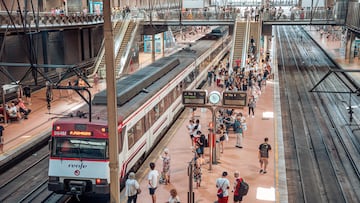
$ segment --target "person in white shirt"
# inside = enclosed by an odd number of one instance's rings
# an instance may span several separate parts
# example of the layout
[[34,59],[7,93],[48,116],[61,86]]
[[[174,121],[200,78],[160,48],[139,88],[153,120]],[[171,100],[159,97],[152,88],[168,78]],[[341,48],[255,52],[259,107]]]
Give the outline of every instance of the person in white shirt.
[[148,182],[149,194],[151,195],[152,199],[152,203],[156,203],[156,197],[155,192],[157,188],[159,173],[155,168],[155,163],[151,162],[149,165],[151,170],[148,175]]
[[180,203],[180,199],[177,194],[177,190],[175,189],[171,189],[170,192],[170,197],[168,201],[165,203]]
[[194,120],[190,119],[192,120],[189,120],[189,124],[187,125],[187,129],[188,129],[192,145],[193,147],[193,143],[194,131],[194,126],[195,128]]
[[218,189],[218,193],[220,188],[222,189],[222,196],[220,197],[218,197],[218,203],[228,203],[229,190],[230,186],[230,181],[226,178],[228,174],[225,170],[222,174],[222,177],[217,179],[216,182],[216,186]]
[[125,190],[125,194],[128,198],[128,199],[127,203],[136,203],[137,199],[137,196],[140,190],[140,187],[138,182],[135,178],[135,174],[134,172],[130,172],[127,180],[126,181],[125,186],[126,186]]

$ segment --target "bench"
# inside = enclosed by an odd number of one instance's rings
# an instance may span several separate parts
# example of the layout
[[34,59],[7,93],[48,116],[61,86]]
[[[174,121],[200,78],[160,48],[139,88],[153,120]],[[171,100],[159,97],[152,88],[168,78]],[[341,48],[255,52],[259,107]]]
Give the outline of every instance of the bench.
[[[4,115],[4,111],[3,107],[0,107],[0,122],[5,122]],[[21,120],[17,117],[11,117],[7,112],[6,116],[7,114],[7,120],[10,121],[17,121]]]

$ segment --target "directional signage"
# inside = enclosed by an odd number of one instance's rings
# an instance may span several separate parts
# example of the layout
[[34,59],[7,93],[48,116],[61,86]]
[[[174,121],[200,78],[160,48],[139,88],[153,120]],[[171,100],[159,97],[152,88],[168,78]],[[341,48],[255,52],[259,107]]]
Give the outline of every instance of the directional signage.
[[202,105],[206,104],[207,91],[203,90],[195,90],[187,91],[188,90],[184,91],[183,92],[182,94],[183,104],[202,104]]
[[247,98],[247,93],[245,92],[224,92],[223,95],[223,105],[236,106],[242,107],[246,106]]

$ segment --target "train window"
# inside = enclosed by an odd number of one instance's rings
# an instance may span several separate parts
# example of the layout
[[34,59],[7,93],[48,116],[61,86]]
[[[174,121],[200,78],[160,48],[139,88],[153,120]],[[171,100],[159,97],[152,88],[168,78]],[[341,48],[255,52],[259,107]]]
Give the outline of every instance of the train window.
[[162,99],[159,104],[159,108],[160,106],[159,111],[159,117],[166,111],[165,107],[165,103],[164,99]]
[[108,146],[107,139],[96,139],[86,138],[88,139],[80,138],[66,138],[62,137],[60,138],[54,138],[53,142],[52,151],[52,156],[56,157],[67,158],[72,158],[87,159],[85,158],[94,159],[108,159]]
[[128,141],[128,149],[130,149],[135,143],[135,135],[134,133],[135,129],[134,127],[132,128],[127,131]]
[[121,133],[118,134],[119,138],[118,139],[118,145],[119,153],[122,151],[123,145],[124,142],[123,142],[125,134],[126,134],[126,130],[127,126],[126,125],[122,127]]
[[135,135],[135,142],[136,142],[143,136],[144,132],[144,118],[141,119],[136,123],[135,128],[136,128]]
[[159,104],[156,104],[153,109],[154,115],[154,122],[158,120],[160,116],[160,111]]
[[127,133],[128,133],[128,149],[129,149],[134,146],[137,141],[143,136],[144,132],[144,118],[142,118],[130,129],[129,129]]

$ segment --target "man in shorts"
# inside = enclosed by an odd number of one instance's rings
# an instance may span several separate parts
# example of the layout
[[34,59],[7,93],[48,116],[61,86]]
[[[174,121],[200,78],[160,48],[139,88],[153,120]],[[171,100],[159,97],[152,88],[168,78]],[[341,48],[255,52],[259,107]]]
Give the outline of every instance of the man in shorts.
[[155,168],[155,163],[151,162],[149,165],[151,170],[148,175],[148,182],[149,194],[151,195],[152,199],[152,203],[156,203],[156,197],[155,192],[157,188],[159,173]]
[[268,137],[264,138],[264,143],[262,143],[259,147],[259,151],[258,156],[260,164],[260,171],[259,173],[263,174],[267,173],[266,169],[268,164],[269,152],[271,150],[271,146],[272,145],[268,144]]
[[31,90],[29,86],[28,85],[23,88],[24,96],[25,94],[27,104],[31,105]]

